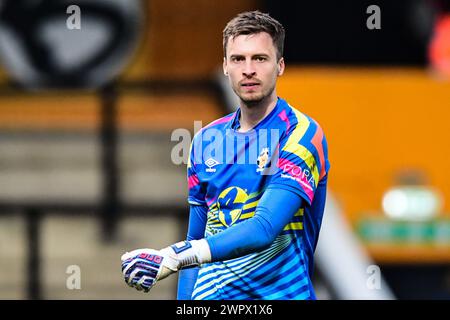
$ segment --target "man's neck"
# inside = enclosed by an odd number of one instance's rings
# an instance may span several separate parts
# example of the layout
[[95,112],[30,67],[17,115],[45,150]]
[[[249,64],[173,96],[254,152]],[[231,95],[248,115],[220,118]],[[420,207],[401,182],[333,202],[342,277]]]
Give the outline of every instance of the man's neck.
[[245,132],[250,130],[253,128],[269,114],[275,107],[277,103],[277,94],[272,94],[261,101],[254,105],[249,105],[241,101],[241,106],[240,104],[241,110],[240,125],[239,132]]

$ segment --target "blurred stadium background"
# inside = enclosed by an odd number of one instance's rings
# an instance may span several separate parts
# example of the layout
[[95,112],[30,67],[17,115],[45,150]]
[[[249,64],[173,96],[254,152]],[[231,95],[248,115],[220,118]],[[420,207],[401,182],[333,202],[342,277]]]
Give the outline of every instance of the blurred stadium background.
[[[318,297],[322,299],[366,298],[356,293],[362,287],[383,293],[371,297],[406,299],[450,299],[450,157],[448,120],[450,116],[450,5],[446,0],[312,1],[231,0],[224,2],[205,0],[177,1],[173,0],[125,1],[116,0],[54,1],[0,0],[0,299],[175,299],[177,276],[162,281],[150,294],[139,293],[124,285],[120,270],[120,256],[124,251],[140,247],[164,247],[185,237],[188,214],[185,166],[172,163],[171,152],[178,141],[171,141],[171,134],[177,127],[194,131],[194,121],[202,121],[203,125],[231,111],[235,107],[220,72],[222,60],[222,31],[227,21],[241,11],[258,9],[279,19],[287,29],[285,53],[287,69],[278,86],[278,94],[322,125],[328,140],[331,166],[329,182],[330,198],[319,243],[315,280]],[[381,29],[369,29],[367,8],[375,3],[381,10]],[[81,290],[68,290],[69,267],[75,265],[81,269]],[[67,23],[75,11],[65,11],[71,4],[81,8],[81,29],[69,29]],[[382,288],[369,288],[373,277],[370,266],[378,266],[384,280]]]

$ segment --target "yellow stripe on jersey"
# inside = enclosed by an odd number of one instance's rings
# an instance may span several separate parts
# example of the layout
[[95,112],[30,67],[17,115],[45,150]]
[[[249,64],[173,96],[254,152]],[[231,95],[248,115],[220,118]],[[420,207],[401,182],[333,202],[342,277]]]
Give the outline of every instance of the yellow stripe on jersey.
[[[262,192],[263,191],[255,191],[257,192],[250,193],[248,196],[247,201],[251,200],[259,196]],[[258,199],[259,200],[254,200],[256,201],[260,200]],[[249,201],[248,203],[250,203]]]
[[253,217],[255,213],[255,211],[252,211],[241,215],[240,218],[241,219],[247,219]]
[[304,208],[300,208],[296,213],[294,216],[296,217],[301,216],[305,215],[304,214]]
[[243,210],[245,210],[256,207],[259,201],[260,200],[256,200],[256,201],[246,204],[243,206]]
[[302,230],[303,228],[303,223],[301,222],[293,222],[286,225],[286,226],[283,230],[283,231],[294,230]]
[[[285,231],[290,230],[302,230],[303,228],[303,223],[301,222],[291,222],[285,226],[283,230]],[[295,214],[294,217],[299,217],[304,215],[304,208],[300,208]]]
[[[244,205],[242,210],[253,209],[251,208],[256,208],[258,204],[260,199],[259,199],[252,202],[248,203]],[[244,214],[241,214],[240,219],[246,219],[250,218],[255,215],[255,210],[250,211],[252,212],[248,212]]]
[[291,146],[295,146],[301,139],[305,134],[308,128],[309,128],[310,122],[306,116],[299,111],[292,107],[291,108],[291,109],[294,113],[296,117],[298,122],[295,128],[289,137],[288,141],[283,149],[284,150],[285,150]]
[[[310,122],[306,116],[299,111],[292,107],[291,108],[298,121],[296,127],[290,135],[288,140],[282,150],[294,154],[304,161],[312,173],[316,186],[319,180],[318,166],[314,165],[316,161],[313,155],[307,148],[300,144],[300,140],[305,134],[308,128],[309,128]],[[310,169],[313,168],[313,170]]]
[[213,228],[223,228],[224,226],[223,224],[219,222],[220,223],[208,224],[208,227]]

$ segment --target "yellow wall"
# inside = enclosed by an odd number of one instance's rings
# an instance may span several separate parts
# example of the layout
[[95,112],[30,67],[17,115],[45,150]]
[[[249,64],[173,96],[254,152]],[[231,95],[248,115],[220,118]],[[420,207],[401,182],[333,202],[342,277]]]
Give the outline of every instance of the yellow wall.
[[317,120],[322,126],[328,141],[331,166],[329,184],[340,200],[352,222],[358,219],[358,214],[381,210],[381,198],[384,191],[394,183],[398,170],[410,168],[424,169],[427,175],[428,181],[442,191],[446,200],[445,211],[449,212],[450,186],[450,82],[435,79],[425,70],[414,69],[310,68],[288,67],[286,74],[279,80],[278,95],[284,97],[294,106]]
[[[98,129],[101,121],[101,102],[99,96],[87,93],[63,93],[57,94],[29,94],[25,95],[0,97],[0,129],[17,131],[24,130],[45,130],[49,131],[58,130],[69,130],[81,131]],[[215,96],[207,91],[197,90],[196,92],[160,95],[128,91],[125,92],[118,97],[118,125],[121,130],[160,132],[169,132],[177,128],[185,128],[193,131],[194,121],[201,121],[204,125],[222,116]]]

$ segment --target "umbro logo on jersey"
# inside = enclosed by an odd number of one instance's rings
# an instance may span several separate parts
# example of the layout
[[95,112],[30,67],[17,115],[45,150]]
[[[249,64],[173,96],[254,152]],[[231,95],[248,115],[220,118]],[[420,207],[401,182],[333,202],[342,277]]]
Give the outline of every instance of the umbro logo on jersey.
[[210,158],[205,161],[205,164],[208,168],[204,171],[209,172],[216,172],[216,169],[212,167],[214,167],[220,163],[216,160],[212,158]]

